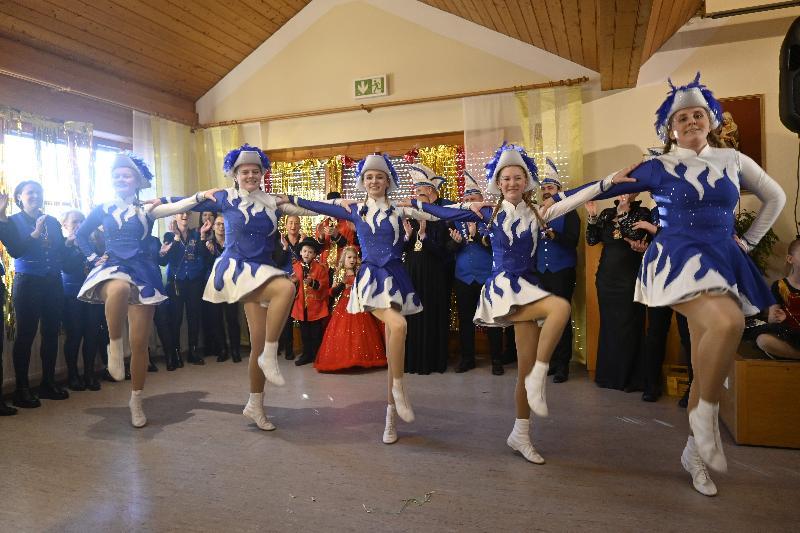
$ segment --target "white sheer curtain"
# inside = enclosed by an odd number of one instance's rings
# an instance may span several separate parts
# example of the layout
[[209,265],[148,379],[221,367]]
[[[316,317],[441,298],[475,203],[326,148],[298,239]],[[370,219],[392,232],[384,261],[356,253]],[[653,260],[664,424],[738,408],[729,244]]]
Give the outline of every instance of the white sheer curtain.
[[524,146],[530,155],[534,157],[541,171],[546,156],[552,158],[558,167],[562,180],[568,187],[583,183],[582,173],[581,92],[580,87],[557,87],[530,91],[463,98],[465,158],[465,167],[485,190],[485,164],[504,141]]

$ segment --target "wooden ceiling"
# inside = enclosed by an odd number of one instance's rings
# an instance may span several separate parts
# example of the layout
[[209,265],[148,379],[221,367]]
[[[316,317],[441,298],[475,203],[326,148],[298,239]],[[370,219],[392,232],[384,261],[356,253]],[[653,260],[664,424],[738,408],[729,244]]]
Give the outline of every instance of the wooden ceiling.
[[[43,85],[55,90],[147,112],[192,125],[196,124],[195,102],[307,4],[311,0],[1,0],[0,5],[0,74]],[[639,67],[699,9],[703,0],[422,0],[427,4],[545,50],[601,73],[603,90],[630,87],[636,84]]]
[[194,102],[206,92],[307,4],[309,0],[3,0],[0,4],[0,70],[23,79],[44,82],[81,94],[151,112],[191,124],[196,122]]
[[604,90],[625,88],[635,86],[640,66],[701,8],[702,0],[420,0],[425,3],[511,37],[522,41],[584,66],[601,74],[601,85]]

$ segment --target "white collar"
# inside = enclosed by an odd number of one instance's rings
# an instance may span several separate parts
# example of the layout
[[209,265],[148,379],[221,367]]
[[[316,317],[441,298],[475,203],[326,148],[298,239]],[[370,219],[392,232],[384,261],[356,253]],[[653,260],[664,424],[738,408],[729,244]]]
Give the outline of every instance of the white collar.
[[521,199],[519,203],[516,205],[505,199],[503,199],[501,208],[505,211],[509,212],[514,212],[518,211],[527,207],[527,204],[524,199]]
[[374,207],[378,209],[387,209],[390,205],[385,197],[379,200],[375,200],[368,196],[365,201],[365,205],[369,208]]
[[679,158],[698,157],[707,156],[712,149],[710,145],[706,144],[698,154],[695,150],[674,145],[670,152],[666,155],[670,155],[674,153],[675,156]]

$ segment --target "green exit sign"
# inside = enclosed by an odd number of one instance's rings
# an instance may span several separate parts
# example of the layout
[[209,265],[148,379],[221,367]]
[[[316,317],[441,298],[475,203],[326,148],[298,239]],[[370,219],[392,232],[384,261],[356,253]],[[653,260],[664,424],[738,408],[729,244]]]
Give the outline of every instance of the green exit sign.
[[386,74],[379,76],[375,76],[354,80],[354,98],[358,99],[363,98],[368,98],[388,95],[387,78]]

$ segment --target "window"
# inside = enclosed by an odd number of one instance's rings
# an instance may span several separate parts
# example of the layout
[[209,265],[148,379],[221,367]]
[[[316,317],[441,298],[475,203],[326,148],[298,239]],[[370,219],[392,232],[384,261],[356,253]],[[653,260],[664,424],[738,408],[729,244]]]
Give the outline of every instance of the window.
[[10,195],[18,183],[25,180],[41,181],[44,190],[45,198],[45,212],[57,218],[67,210],[83,205],[87,212],[91,206],[113,199],[113,187],[110,177],[110,169],[118,149],[114,148],[99,146],[92,150],[85,148],[78,149],[76,162],[80,179],[77,189],[73,183],[70,159],[66,143],[56,141],[39,143],[40,157],[37,157],[37,144],[32,136],[23,133],[4,135],[4,174],[8,191]]

